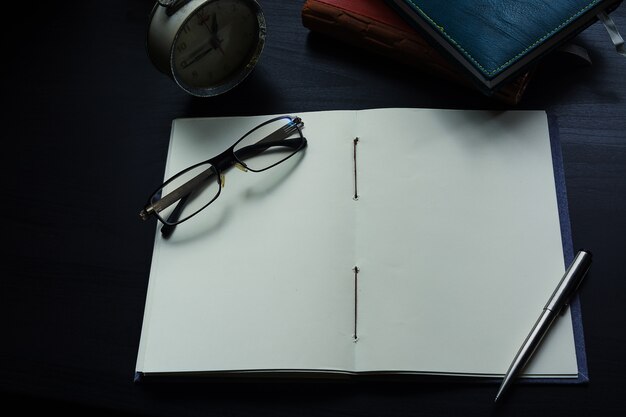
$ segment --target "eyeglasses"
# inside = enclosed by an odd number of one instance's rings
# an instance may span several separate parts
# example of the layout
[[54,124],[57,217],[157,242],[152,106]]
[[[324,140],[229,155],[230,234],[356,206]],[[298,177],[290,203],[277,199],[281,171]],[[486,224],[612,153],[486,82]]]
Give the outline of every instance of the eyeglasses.
[[189,219],[210,205],[220,194],[224,180],[223,171],[234,166],[244,171],[261,172],[284,162],[306,146],[307,141],[302,134],[303,122],[299,117],[281,116],[264,122],[248,132],[232,146],[216,156],[186,169],[173,176],[152,193],[146,205],[140,212],[140,216],[144,221],[154,215],[164,225],[161,231],[164,235],[171,234],[175,226]]

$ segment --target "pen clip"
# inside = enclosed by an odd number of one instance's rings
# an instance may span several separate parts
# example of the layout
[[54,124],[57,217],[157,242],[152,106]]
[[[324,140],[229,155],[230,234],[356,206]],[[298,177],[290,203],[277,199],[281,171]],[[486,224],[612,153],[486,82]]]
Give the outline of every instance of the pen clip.
[[558,314],[563,315],[567,309],[581,284],[591,265],[591,260],[592,256],[590,252],[584,251],[579,251],[574,260],[565,273],[560,283],[545,307],[549,310],[554,311]]
[[[561,316],[564,315],[571,303],[571,302],[578,292],[578,290],[581,285],[584,279],[580,279],[572,289],[570,293],[565,300],[561,309],[559,313]],[[589,265],[583,273],[583,277],[588,272],[590,265]]]

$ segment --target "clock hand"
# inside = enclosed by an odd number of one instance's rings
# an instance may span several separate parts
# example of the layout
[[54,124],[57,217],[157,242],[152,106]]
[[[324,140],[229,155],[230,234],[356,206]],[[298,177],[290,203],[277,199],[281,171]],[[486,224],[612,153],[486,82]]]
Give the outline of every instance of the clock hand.
[[216,49],[212,47],[210,47],[193,56],[190,60],[185,60],[181,62],[181,66],[183,69],[188,67],[198,61],[203,57],[214,49]]
[[208,29],[211,36],[209,40],[210,47],[202,51],[203,47],[199,48],[202,52],[195,51],[191,54],[192,58],[190,60],[186,60],[181,63],[181,68],[186,68],[193,64],[199,60],[211,51],[217,48],[224,55],[226,55],[221,45],[223,40],[218,37],[217,33],[219,26],[217,20],[216,14],[214,12],[211,17],[211,25],[209,26],[207,21],[210,20],[208,16],[202,18],[199,24],[204,26]]
[[210,30],[213,35],[217,36],[218,28],[218,24],[217,20],[216,13],[213,13],[212,18],[211,26],[212,26]]
[[218,34],[219,28],[217,17],[216,13],[213,13],[211,17],[211,26],[209,27],[207,23],[207,18],[202,21],[209,31],[211,35],[210,43],[213,49],[219,49],[223,56],[225,53],[221,45],[223,40],[219,38]]
[[221,45],[222,41],[222,39],[220,39],[216,36],[212,38],[210,42],[213,49],[217,49],[223,54],[221,55],[225,55],[225,53]]

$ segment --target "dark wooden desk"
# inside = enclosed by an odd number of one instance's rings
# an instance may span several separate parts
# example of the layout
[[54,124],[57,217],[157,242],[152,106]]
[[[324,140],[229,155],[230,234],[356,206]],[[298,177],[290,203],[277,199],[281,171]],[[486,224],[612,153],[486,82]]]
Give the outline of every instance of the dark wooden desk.
[[[562,142],[574,245],[594,251],[595,263],[581,294],[591,384],[584,386],[518,386],[499,408],[492,405],[495,385],[408,383],[303,384],[186,384],[136,385],[133,378],[155,230],[140,221],[137,214],[148,192],[162,179],[172,118],[181,117],[268,114],[316,110],[385,107],[419,107],[485,109],[507,108],[479,94],[458,88],[309,33],[300,20],[301,1],[261,0],[268,20],[268,44],[257,69],[243,85],[221,97],[203,100],[185,95],[152,67],[143,48],[151,0],[44,2],[4,15],[14,26],[3,26],[2,111],[4,178],[2,209],[5,234],[1,278],[0,388],[3,407],[18,405],[22,411],[108,412],[149,415],[233,415],[445,415],[626,416],[626,361],[623,356],[626,336],[626,59],[616,54],[603,27],[597,23],[579,37],[579,42],[590,50],[594,66],[575,68],[553,66],[536,77],[519,109],[545,109],[556,119]],[[626,10],[623,5],[613,16],[626,33]]]

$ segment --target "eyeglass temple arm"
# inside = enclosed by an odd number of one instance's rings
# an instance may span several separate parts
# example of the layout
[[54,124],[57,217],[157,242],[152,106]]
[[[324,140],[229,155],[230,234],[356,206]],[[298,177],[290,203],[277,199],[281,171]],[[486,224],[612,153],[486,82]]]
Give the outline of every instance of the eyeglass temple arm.
[[216,174],[213,168],[209,168],[195,176],[195,177],[178,187],[155,202],[147,206],[141,211],[140,215],[142,219],[146,220],[150,214],[157,213],[163,210],[178,201],[186,200],[191,193],[203,183]]

